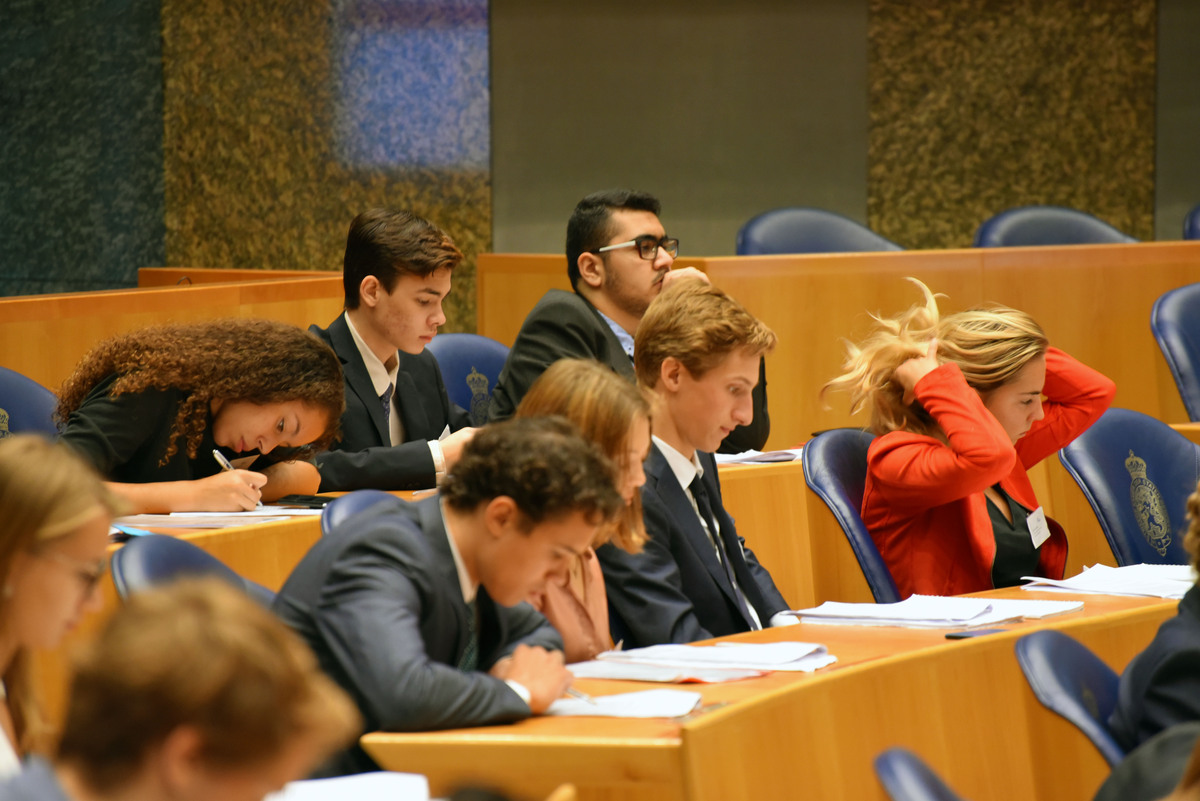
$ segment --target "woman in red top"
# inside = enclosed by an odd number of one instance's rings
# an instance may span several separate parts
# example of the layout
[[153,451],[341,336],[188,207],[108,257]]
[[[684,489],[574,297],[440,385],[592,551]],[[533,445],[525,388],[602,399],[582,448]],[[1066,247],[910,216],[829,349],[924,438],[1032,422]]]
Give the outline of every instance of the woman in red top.
[[845,373],[825,387],[850,391],[853,412],[869,404],[876,438],[871,446],[861,515],[904,598],[913,593],[951,595],[1016,584],[1022,575],[1063,576],[1068,542],[1060,525],[1043,514],[1025,471],[1073,440],[1108,408],[1116,391],[1112,381],[1049,345],[1042,328],[1026,313],[997,305],[940,317],[934,296],[921,282],[910,279],[923,290],[925,302],[892,319],[877,319],[877,329],[861,347],[851,346]]

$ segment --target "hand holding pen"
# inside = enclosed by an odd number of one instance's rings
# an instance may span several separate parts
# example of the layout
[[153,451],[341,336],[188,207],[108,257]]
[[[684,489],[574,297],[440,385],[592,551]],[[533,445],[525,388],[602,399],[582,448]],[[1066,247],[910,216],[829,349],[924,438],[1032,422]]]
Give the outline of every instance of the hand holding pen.
[[220,473],[195,482],[199,497],[193,508],[199,510],[226,511],[243,511],[261,506],[261,488],[267,483],[267,476],[261,473],[235,468],[223,454],[214,449],[213,456],[222,469]]

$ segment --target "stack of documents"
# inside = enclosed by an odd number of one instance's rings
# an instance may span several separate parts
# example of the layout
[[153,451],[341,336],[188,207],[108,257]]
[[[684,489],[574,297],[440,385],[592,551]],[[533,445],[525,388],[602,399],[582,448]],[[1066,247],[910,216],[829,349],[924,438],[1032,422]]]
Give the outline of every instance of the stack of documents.
[[281,791],[268,795],[263,801],[330,801],[334,799],[352,798],[356,801],[427,801],[430,797],[427,778],[423,775],[380,771],[332,778],[296,781],[288,784]]
[[298,508],[267,505],[252,510],[237,512],[178,512],[166,514],[142,514],[119,517],[115,521],[118,525],[141,528],[223,528],[279,521],[299,516],[320,516],[323,510],[310,508]]
[[569,665],[568,669],[578,678],[598,678],[679,683],[684,682],[712,683],[752,677],[779,670],[811,672],[835,662],[837,657],[829,654],[824,645],[797,642],[759,643],[720,643],[710,646],[680,645],[659,645],[629,650],[603,652],[596,660]]
[[794,461],[801,458],[802,448],[779,450],[764,452],[750,450],[735,454],[713,454],[717,464],[757,464]]
[[1035,577],[1022,577],[1031,582],[1022,588],[1031,590],[1052,590],[1085,593],[1158,597],[1176,599],[1180,598],[1196,583],[1196,575],[1190,565],[1160,565],[1141,564],[1115,568],[1103,565],[1094,565],[1078,575],[1067,579],[1057,580]]
[[916,628],[969,628],[994,625],[1025,619],[1037,619],[1082,609],[1083,601],[1042,601],[929,596],[914,595],[901,602],[887,604],[827,602],[818,607],[792,612],[806,623],[839,625],[888,626]]

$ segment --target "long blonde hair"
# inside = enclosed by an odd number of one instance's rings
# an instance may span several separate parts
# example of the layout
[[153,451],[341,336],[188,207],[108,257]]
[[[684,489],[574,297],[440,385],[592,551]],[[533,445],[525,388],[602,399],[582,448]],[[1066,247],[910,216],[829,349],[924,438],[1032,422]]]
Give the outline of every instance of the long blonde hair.
[[[5,590],[0,593],[0,633],[10,637],[12,622],[9,618],[8,589],[17,556],[75,532],[80,526],[100,514],[113,518],[120,504],[108,491],[94,470],[64,444],[54,444],[37,434],[22,434],[0,440],[0,582]],[[30,687],[29,654],[19,648],[8,665],[0,665],[13,719],[18,753],[36,750],[45,745],[47,729]]]
[[869,406],[872,430],[879,435],[896,429],[940,437],[940,428],[918,403],[904,404],[904,388],[892,378],[897,367],[909,359],[925,354],[931,340],[938,339],[937,356],[939,361],[956,363],[970,386],[983,395],[1011,381],[1026,364],[1045,353],[1049,343],[1044,331],[1027,313],[996,304],[941,316],[935,295],[920,280],[909,278],[923,293],[923,302],[890,319],[872,315],[877,327],[860,346],[848,342],[843,374],[825,384],[821,391],[822,398],[829,390],[847,391],[851,398],[851,414]]
[[[608,367],[592,360],[563,359],[554,363],[534,382],[516,410],[515,417],[559,415],[576,425],[585,438],[597,444],[620,473],[629,468],[627,450],[630,433],[638,417],[649,420],[650,410],[647,398],[635,384],[619,376]],[[612,527],[602,527],[593,545],[598,546],[608,541],[632,554],[641,551],[646,539],[640,496],[637,492]]]

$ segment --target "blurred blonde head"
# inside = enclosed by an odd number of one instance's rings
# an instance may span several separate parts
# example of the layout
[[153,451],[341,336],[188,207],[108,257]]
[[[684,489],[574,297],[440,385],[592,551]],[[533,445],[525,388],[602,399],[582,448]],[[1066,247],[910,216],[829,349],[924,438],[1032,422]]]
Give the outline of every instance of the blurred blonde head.
[[904,404],[904,388],[892,378],[896,368],[909,359],[924,355],[931,340],[938,340],[937,355],[939,362],[955,362],[969,385],[985,399],[988,393],[1011,381],[1028,362],[1045,354],[1049,342],[1040,326],[1027,313],[996,304],[941,316],[935,295],[920,280],[909,278],[920,290],[924,300],[893,318],[874,317],[875,329],[860,346],[849,342],[842,375],[828,382],[821,390],[822,397],[830,390],[846,391],[851,397],[851,414],[869,407],[871,430],[878,435],[897,430],[937,436],[941,430],[918,403]]
[[39,435],[21,434],[0,440],[0,608],[0,637],[13,651],[7,664],[0,663],[0,670],[7,692],[17,738],[18,752],[37,750],[44,741],[46,729],[30,688],[28,655],[17,633],[18,625],[13,608],[16,604],[13,585],[17,578],[14,572],[21,558],[71,536],[86,524],[94,524],[99,517],[106,523],[118,512],[118,501],[108,491],[95,471],[65,445],[53,443]]
[[361,729],[361,717],[345,692],[321,672],[311,651],[277,618],[238,589],[216,578],[188,579],[134,596],[110,619],[94,642],[79,656],[56,761],[75,771],[94,792],[105,793],[134,781],[170,736],[185,730],[198,743],[197,756],[206,769],[218,772],[252,769],[269,763],[301,742],[316,761],[349,744]]
[[[630,438],[636,422],[649,419],[650,411],[648,400],[636,385],[614,373],[609,367],[593,360],[563,359],[554,363],[534,382],[516,410],[515,417],[561,416],[573,423],[587,440],[594,442],[613,463],[618,473],[613,480],[619,487],[624,477],[636,466],[631,463],[631,445],[641,450],[647,443],[631,443]],[[608,541],[631,553],[640,551],[646,539],[639,492],[634,491],[628,504],[613,526],[600,529],[594,548]]]

